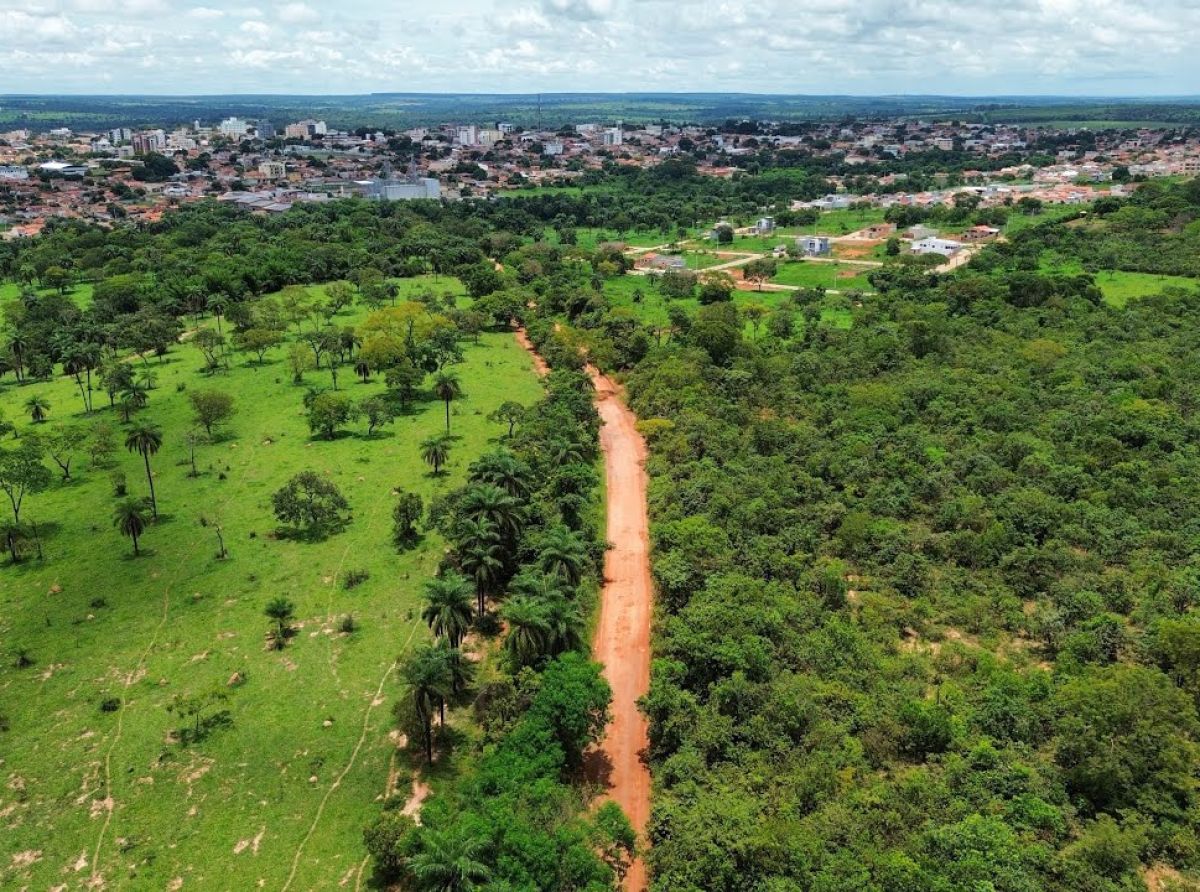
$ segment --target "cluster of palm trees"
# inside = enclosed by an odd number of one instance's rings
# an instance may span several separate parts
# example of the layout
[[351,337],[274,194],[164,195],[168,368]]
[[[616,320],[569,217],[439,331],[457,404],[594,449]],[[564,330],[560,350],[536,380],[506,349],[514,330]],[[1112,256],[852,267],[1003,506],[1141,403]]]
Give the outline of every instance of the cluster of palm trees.
[[[535,535],[527,533],[531,515],[532,469],[513,452],[502,448],[486,454],[471,466],[468,485],[454,496],[454,518],[449,527],[453,546],[447,570],[425,584],[422,617],[435,637],[436,644],[415,653],[404,665],[404,677],[410,688],[413,706],[423,725],[427,758],[432,759],[433,718],[444,717],[445,705],[470,685],[472,664],[463,657],[462,645],[474,622],[485,617],[489,601],[508,594],[498,614],[509,628],[502,644],[512,670],[537,665],[583,645],[584,619],[575,595],[590,558],[583,539],[563,524],[555,524]],[[534,556],[518,567],[519,552]]]

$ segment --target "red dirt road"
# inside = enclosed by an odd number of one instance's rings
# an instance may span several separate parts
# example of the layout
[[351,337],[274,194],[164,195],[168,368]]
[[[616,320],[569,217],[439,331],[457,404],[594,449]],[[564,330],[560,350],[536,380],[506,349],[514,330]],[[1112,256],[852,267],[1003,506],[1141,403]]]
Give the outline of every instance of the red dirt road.
[[[593,643],[593,657],[602,664],[613,693],[612,718],[595,759],[588,759],[594,774],[608,784],[607,798],[616,802],[630,819],[643,845],[650,814],[650,772],[642,757],[649,745],[648,724],[635,703],[648,690],[650,677],[650,631],[652,611],[652,585],[650,572],[645,442],[636,429],[636,418],[624,403],[615,384],[591,365],[587,369],[595,388],[597,408],[602,421],[600,444],[605,459],[607,510],[607,539],[611,546],[606,554],[599,620]],[[623,886],[629,892],[643,892],[647,885],[645,864],[640,858],[631,865]],[[516,331],[517,341],[533,354],[535,367],[543,376],[549,369],[534,351],[524,331]]]
[[[606,555],[599,621],[593,643],[593,656],[605,666],[604,674],[613,689],[612,720],[601,743],[601,759],[608,774],[608,797],[622,807],[643,842],[650,814],[650,772],[642,757],[649,746],[648,723],[635,702],[648,691],[650,676],[650,632],[652,604],[645,470],[646,446],[635,426],[636,418],[622,400],[615,385],[591,365],[587,368],[596,390],[597,407],[602,420],[600,441],[605,460],[607,507],[607,538],[611,546]],[[625,879],[625,890],[639,892],[646,888],[646,867],[640,859],[632,865]]]

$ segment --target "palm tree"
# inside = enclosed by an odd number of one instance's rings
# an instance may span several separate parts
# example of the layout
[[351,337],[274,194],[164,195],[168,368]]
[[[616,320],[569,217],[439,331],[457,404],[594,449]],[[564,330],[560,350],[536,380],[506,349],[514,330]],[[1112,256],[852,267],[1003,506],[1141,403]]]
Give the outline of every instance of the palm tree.
[[578,584],[587,561],[587,551],[581,539],[564,526],[556,525],[544,535],[540,542],[538,562],[544,572],[560,576],[573,586]]
[[450,442],[447,435],[437,435],[425,439],[421,445],[421,454],[424,461],[432,467],[435,477],[439,474],[442,466],[448,461],[450,449]]
[[474,520],[466,519],[460,523],[457,547],[460,567],[475,580],[478,616],[484,615],[486,596],[497,584],[503,572],[505,552],[500,540],[500,535],[491,522],[485,519]]
[[444,641],[439,644],[444,653],[450,680],[452,693],[456,695],[461,691],[467,690],[474,682],[476,675],[476,665],[464,655],[461,649],[449,647]]
[[558,596],[547,601],[543,605],[548,653],[553,657],[569,651],[578,651],[583,649],[584,621],[578,605],[564,597]]
[[432,723],[435,710],[444,703],[452,684],[448,664],[442,652],[437,647],[425,647],[412,655],[403,667],[403,676],[409,686],[414,708],[422,723],[428,763],[432,763]]
[[18,383],[24,383],[25,354],[29,346],[28,338],[19,332],[13,334],[8,343],[7,348],[11,356],[11,363]]
[[446,434],[450,432],[450,403],[455,399],[462,398],[463,392],[458,377],[452,372],[439,371],[434,378],[433,391],[437,398],[443,401],[445,405]]
[[39,395],[33,395],[26,400],[25,405],[30,414],[31,419],[33,423],[44,423],[49,412],[51,404],[43,397]]
[[493,484],[504,490],[513,497],[522,500],[526,498],[531,487],[530,479],[532,472],[529,466],[508,449],[501,448],[485,454],[469,467],[472,482]]
[[577,463],[586,461],[586,455],[583,447],[579,443],[563,439],[558,439],[551,443],[548,450],[548,457],[552,463],[559,466]]
[[140,382],[130,381],[122,392],[121,401],[121,407],[124,421],[128,424],[133,413],[145,407],[149,400],[147,388]]
[[452,648],[458,648],[470,626],[472,615],[472,593],[469,581],[458,573],[451,572],[427,581],[424,588],[425,605],[422,611],[422,617],[434,635],[445,639]]
[[502,611],[503,619],[508,623],[509,631],[504,643],[504,648],[518,667],[531,665],[548,652],[550,630],[543,604],[527,595],[516,595],[505,604]]
[[140,556],[139,539],[147,527],[147,522],[144,512],[145,504],[143,500],[127,499],[116,506],[113,516],[114,524],[120,531],[124,535],[132,539],[135,556]]
[[209,295],[206,301],[207,309],[214,314],[217,325],[217,333],[223,335],[221,321],[227,307],[227,300],[221,295]]
[[293,633],[291,623],[295,613],[295,605],[289,600],[281,596],[270,600],[263,613],[272,621],[272,626],[268,636],[273,648],[280,651],[285,647],[287,640]]
[[150,464],[150,456],[155,455],[162,445],[162,434],[160,429],[153,425],[143,424],[129,431],[125,440],[125,446],[129,452],[137,452],[143,456],[150,492],[150,500],[154,519],[158,520],[156,500],[153,477]]
[[522,505],[519,501],[495,484],[477,484],[471,486],[466,490],[460,503],[460,511],[464,517],[474,520],[487,520],[504,536],[516,539],[520,532],[524,521]]
[[480,859],[485,849],[485,841],[460,835],[452,836],[445,832],[431,831],[422,835],[423,849],[410,859],[410,867],[418,882],[420,889],[429,892],[473,892],[487,884],[490,879],[490,869]]

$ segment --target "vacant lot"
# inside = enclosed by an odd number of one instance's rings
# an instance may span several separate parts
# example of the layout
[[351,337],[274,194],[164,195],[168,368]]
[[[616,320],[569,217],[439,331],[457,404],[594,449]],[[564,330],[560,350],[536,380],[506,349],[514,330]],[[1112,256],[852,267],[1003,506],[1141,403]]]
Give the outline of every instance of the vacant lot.
[[801,261],[780,263],[778,273],[771,281],[775,283],[810,288],[822,287],[828,290],[846,291],[851,290],[868,291],[873,290],[866,276],[870,268],[852,264]]
[[[147,407],[135,418],[161,425],[164,445],[152,461],[162,520],[145,531],[139,559],[113,526],[113,471],[124,472],[131,495],[147,492],[143,460],[120,449],[113,468],[93,467],[82,454],[71,464],[72,479],[28,498],[21,516],[40,524],[46,558],[0,568],[0,713],[6,718],[0,793],[0,888],[78,888],[95,876],[114,888],[285,888],[352,888],[365,859],[361,832],[387,782],[395,744],[388,736],[398,685],[391,670],[396,657],[427,633],[417,614],[420,584],[434,571],[443,547],[434,536],[402,555],[391,546],[391,513],[398,489],[419,492],[425,500],[462,480],[467,464],[503,431],[486,417],[504,399],[530,404],[541,391],[527,357],[504,332],[465,346],[465,362],[455,367],[466,395],[452,410],[454,442],[447,476],[432,478],[420,458],[419,441],[444,427],[442,403],[425,401],[370,438],[360,421],[332,441],[312,439],[305,422],[302,386],[294,386],[281,349],[260,368],[235,355],[230,371],[207,377],[198,350],[183,344],[147,367],[156,380]],[[270,497],[289,476],[309,468],[337,484],[350,503],[354,519],[344,531],[314,543],[276,537]],[[32,428],[23,404],[34,393],[50,402],[49,424],[109,421],[123,440],[121,421],[101,393],[89,418],[69,378],[17,387],[9,377],[0,389],[0,409],[25,432]],[[233,394],[237,412],[220,437],[197,448],[198,477],[190,477],[185,434],[192,425],[187,393],[211,387]],[[212,727],[199,743],[180,744],[176,732],[192,722],[170,709],[175,698],[215,692],[227,697],[206,710]],[[295,602],[297,634],[281,652],[266,649],[264,606],[279,595]],[[339,386],[357,398],[383,391],[380,379],[364,383],[344,366]],[[405,283],[405,289],[458,289],[456,281]],[[329,387],[329,373],[308,372],[306,385]],[[219,526],[230,557],[217,560]],[[363,318],[357,311],[335,318],[343,326]]]

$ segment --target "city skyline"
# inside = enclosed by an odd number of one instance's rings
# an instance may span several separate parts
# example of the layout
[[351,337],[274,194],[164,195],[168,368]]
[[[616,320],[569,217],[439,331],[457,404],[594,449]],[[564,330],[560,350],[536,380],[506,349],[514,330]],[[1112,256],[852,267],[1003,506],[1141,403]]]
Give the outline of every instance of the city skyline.
[[377,92],[476,93],[586,92],[743,92],[768,94],[929,95],[1181,96],[1196,93],[1200,64],[1187,53],[1187,35],[1200,26],[1200,9],[1179,0],[1146,8],[1121,0],[1088,4],[1072,0],[1020,0],[995,9],[956,7],[933,9],[910,0],[815,0],[801,9],[777,0],[666,3],[661,0],[534,0],[527,2],[456,0],[423,17],[373,1],[354,9],[318,1],[240,5],[220,0],[36,0],[0,0],[0,51],[10,63],[2,89],[11,93],[210,95],[219,93],[341,95]]

